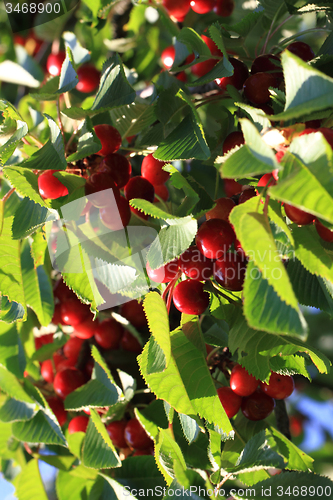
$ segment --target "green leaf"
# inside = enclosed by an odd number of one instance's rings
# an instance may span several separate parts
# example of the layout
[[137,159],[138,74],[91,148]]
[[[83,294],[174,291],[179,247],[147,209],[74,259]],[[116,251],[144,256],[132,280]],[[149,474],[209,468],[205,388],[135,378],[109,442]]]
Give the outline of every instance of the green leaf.
[[[165,303],[160,295],[156,292],[151,292],[147,294],[143,303],[144,311],[147,318],[148,325],[150,332],[163,353],[163,362],[164,368],[159,371],[163,371],[169,364],[171,356],[171,348],[169,324],[169,318]],[[151,353],[148,357],[148,366],[149,364],[149,359]],[[148,369],[148,373],[153,373]]]
[[42,206],[45,206],[45,203],[42,197],[40,196],[38,188],[38,179],[36,175],[31,171],[22,167],[5,167],[3,171],[4,175],[10,182],[13,187],[15,187],[18,193],[25,197],[25,196]]
[[19,500],[30,500],[33,498],[41,500],[47,500],[48,497],[44,489],[44,486],[41,478],[37,459],[32,459],[25,466],[20,474],[16,487],[16,494]]
[[133,198],[130,202],[131,206],[138,209],[146,214],[158,219],[168,220],[169,219],[180,219],[180,218],[162,210],[161,208],[150,202],[146,200],[139,198]]
[[77,39],[74,33],[67,31],[62,34],[62,37],[64,40],[66,48],[69,47],[71,50],[75,64],[81,64],[89,61],[90,57],[90,52],[86,48],[82,47],[80,43]]
[[20,401],[28,403],[34,403],[33,399],[28,395],[19,382],[15,375],[8,371],[4,366],[0,365],[0,388],[9,396]]
[[259,132],[260,132],[265,128],[269,128],[271,125],[270,120],[264,111],[259,108],[256,108],[248,104],[243,103],[239,102],[237,102],[234,104],[243,110],[251,117],[252,121],[255,125]]
[[141,410],[135,407],[135,415],[150,437],[155,440],[157,439],[159,432],[160,428],[168,429],[168,421],[164,409],[164,403],[160,400],[154,400],[147,406]]
[[42,362],[48,359],[51,359],[54,352],[62,348],[68,340],[69,336],[61,332],[58,332],[53,335],[53,342],[48,344],[42,345],[42,347],[35,351],[32,355],[30,359],[32,361],[37,361]]
[[250,12],[244,16],[241,21],[235,24],[231,25],[221,25],[228,30],[236,33],[245,38],[250,32],[259,22],[263,16],[264,12]]
[[86,467],[97,469],[120,467],[121,463],[112,442],[109,437],[105,427],[96,411],[91,408],[90,413],[91,416],[86,433],[83,450],[83,462]]
[[182,454],[180,447],[172,437],[170,429],[160,429],[159,432],[157,443],[155,451],[155,455],[158,459],[157,464],[163,475],[166,481],[170,486],[172,480],[175,476],[174,470],[176,465],[182,469],[186,471],[186,465],[185,460]]
[[7,297],[0,295],[0,321],[3,321],[7,323],[10,323],[24,319],[25,312],[24,307],[20,304],[14,301],[10,302]]
[[300,449],[275,428],[273,427],[269,427],[269,430],[275,442],[278,453],[284,457],[287,461],[285,468],[288,470],[310,471],[314,469],[313,468],[314,459],[308,455],[302,450]]
[[147,103],[137,98],[136,100],[130,104],[110,110],[110,114],[112,121],[122,137],[129,137],[137,134],[151,125],[156,121],[155,105]]
[[200,432],[200,428],[196,421],[192,418],[186,415],[178,413],[178,415],[184,435],[188,443],[191,444],[195,441],[196,441],[198,437]]
[[20,241],[12,239],[11,229],[13,218],[9,217],[4,220],[4,224],[0,242],[0,261],[4,264],[0,270],[0,291],[1,295],[8,297],[9,301],[13,301],[22,306],[25,312],[24,319],[26,314],[26,305],[23,287],[23,282],[20,259]]
[[52,169],[57,170],[65,170],[67,166],[67,162],[65,156],[64,144],[62,135],[60,129],[51,116],[44,114],[48,122],[50,133],[50,139],[45,143],[43,147],[38,150],[28,159],[21,164],[32,170],[48,170]]
[[37,92],[32,92],[31,91],[30,96],[37,101],[46,101],[50,100],[52,101],[57,99],[57,95],[56,93],[59,87],[59,76],[56,77],[50,78],[49,78],[47,82],[39,88]]
[[19,207],[15,213],[12,228],[13,239],[20,239],[24,238],[32,233],[36,231],[36,229],[44,225],[46,221],[54,217],[52,213],[44,206],[42,206],[27,197],[25,197],[20,203]]
[[96,153],[101,149],[101,144],[95,133],[90,119],[86,118],[82,125],[80,129],[80,134],[77,145],[77,152],[72,154],[66,158],[68,162],[74,162]]
[[40,410],[32,419],[24,422],[14,422],[12,426],[13,435],[21,441],[38,444],[41,443],[58,445],[62,446],[66,446],[66,441],[59,426],[58,422],[50,410],[44,411]]
[[[219,62],[216,58],[216,63],[212,70],[207,73],[201,77],[192,82],[185,84],[191,87],[195,86],[199,86],[212,81],[218,78],[228,77],[232,75],[234,70],[233,66],[229,62],[226,58],[221,59]],[[201,59],[198,59],[199,64]]]
[[22,402],[12,398],[8,398],[5,402],[0,409],[0,421],[5,422],[24,421],[29,420],[35,415],[36,411],[36,405],[31,403]]
[[60,470],[64,470],[67,471],[71,469],[76,460],[76,457],[72,455],[40,455],[39,461],[40,460]]
[[73,472],[69,473],[61,470],[59,470],[56,480],[56,488],[57,498],[60,500],[84,500],[88,499],[88,495],[94,484],[95,480],[89,477],[75,476],[77,472],[77,467]]
[[31,246],[31,251],[34,262],[35,267],[37,267],[44,264],[45,255],[47,247],[47,243],[44,230],[40,229],[33,234],[32,238],[33,240]]
[[17,328],[16,324],[10,324],[0,323],[0,363],[5,367],[12,373],[19,378],[23,378],[23,374],[25,367],[25,358],[20,338],[18,334]]
[[78,77],[76,72],[73,67],[73,56],[69,47],[66,47],[66,57],[62,65],[59,82],[59,88],[56,93],[61,94],[69,91],[75,88],[78,82]]
[[11,157],[22,138],[28,133],[28,127],[26,123],[20,120],[17,120],[17,129],[15,133],[0,147],[0,166],[3,166],[8,160]]
[[177,40],[185,45],[188,49],[190,53],[194,52],[196,56],[206,56],[210,57],[211,55],[209,48],[199,34],[193,29],[188,27],[183,27],[177,36]]

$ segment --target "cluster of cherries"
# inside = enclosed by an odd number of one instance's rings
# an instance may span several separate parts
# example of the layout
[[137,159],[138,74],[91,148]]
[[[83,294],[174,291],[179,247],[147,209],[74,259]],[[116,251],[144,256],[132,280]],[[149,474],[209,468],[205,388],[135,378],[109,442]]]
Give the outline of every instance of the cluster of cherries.
[[198,14],[205,14],[212,11],[219,16],[224,17],[229,17],[232,13],[235,7],[234,0],[162,0],[163,5],[171,17],[172,16],[177,22],[183,22],[186,16],[191,9]]
[[240,409],[245,417],[250,420],[255,421],[264,419],[270,415],[275,406],[275,399],[280,400],[287,398],[291,395],[295,387],[294,381],[292,377],[287,375],[282,375],[275,372],[271,372],[269,383],[261,382],[247,372],[245,368],[236,363],[232,369],[230,376],[230,387],[223,386],[217,389],[217,392],[222,405],[228,417],[231,418],[237,414]]

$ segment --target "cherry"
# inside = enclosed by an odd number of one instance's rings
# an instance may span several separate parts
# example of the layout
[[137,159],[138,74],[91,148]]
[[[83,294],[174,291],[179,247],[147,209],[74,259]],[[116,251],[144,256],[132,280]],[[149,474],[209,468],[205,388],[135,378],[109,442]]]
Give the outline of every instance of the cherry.
[[98,324],[98,321],[93,321],[93,317],[90,313],[89,316],[84,319],[83,321],[78,324],[74,326],[74,332],[73,332],[76,337],[83,340],[86,339],[92,338],[94,334],[95,329]]
[[144,158],[142,162],[141,169],[141,173],[142,177],[146,179],[154,186],[163,184],[170,178],[170,174],[161,168],[168,162],[160,161],[155,159],[152,154],[150,154]]
[[212,55],[214,55],[218,56],[222,58],[223,57],[223,53],[221,51],[212,39],[203,34],[201,37],[208,47]]
[[235,6],[234,0],[216,0],[213,10],[216,15],[223,17],[227,17],[231,16]]
[[279,78],[283,78],[283,72],[281,71],[280,60],[278,56],[271,54],[265,54],[257,57],[254,61],[251,67],[251,74],[255,74],[259,72],[265,72],[272,73]]
[[34,339],[35,343],[35,349],[37,350],[41,348],[44,345],[51,343],[53,343],[53,334],[47,334],[39,337],[35,337]]
[[117,153],[112,153],[114,154],[107,155],[102,161],[97,170],[97,172],[104,172],[108,174],[113,180],[116,185],[119,189],[124,187],[128,182],[130,178],[132,170],[132,166],[128,159],[124,156]]
[[228,251],[235,239],[234,231],[229,223],[221,219],[210,219],[202,224],[199,229],[196,236],[196,245],[204,256],[210,259],[215,259]]
[[67,367],[57,373],[54,380],[54,390],[58,396],[64,399],[72,392],[85,383],[85,378],[81,371],[73,367]]
[[177,80],[178,78],[178,80],[183,82],[186,83],[188,79],[187,78],[187,73],[186,75],[185,71],[180,71],[182,72],[178,72],[175,76]]
[[67,359],[65,358],[57,364],[57,372],[59,372],[66,368],[73,367],[74,367],[75,363],[73,359]]
[[163,5],[170,15],[174,17],[178,22],[183,22],[186,16],[190,9],[190,0],[162,0]]
[[148,435],[145,430],[137,419],[133,418],[126,424],[124,432],[124,437],[127,444],[130,448],[140,450],[145,449],[150,447],[153,443],[151,439]]
[[[208,59],[208,60],[198,63],[190,67],[192,73],[199,78],[205,75],[214,68],[218,61],[215,59]],[[213,40],[205,35],[201,35],[201,37],[208,47],[212,55],[216,56],[223,57],[223,53],[219,50],[217,46],[213,41]],[[195,59],[193,54],[187,58],[186,62],[189,63]]]
[[167,201],[169,197],[169,192],[167,187],[163,184],[162,185],[154,186],[155,194],[154,202],[159,202],[158,198],[155,196],[159,196],[163,201]]
[[243,185],[239,183],[232,179],[225,179],[223,180],[224,186],[224,190],[227,196],[227,197],[231,197],[237,195],[242,192],[243,188]]
[[238,200],[238,204],[241,204],[254,197],[257,196],[256,190],[253,188],[249,188],[247,189],[246,189],[241,193],[239,198]]
[[302,434],[303,430],[303,419],[298,416],[293,415],[289,417],[290,428],[290,432],[291,436],[296,437],[300,436]]
[[178,273],[179,265],[178,259],[174,259],[165,265],[153,270],[150,266],[148,261],[146,265],[147,274],[151,281],[158,283],[166,283],[171,281]]
[[267,173],[263,175],[258,182],[257,187],[261,187],[272,186],[276,184],[276,181],[273,173]]
[[278,83],[277,78],[274,74],[261,72],[253,74],[244,82],[244,93],[245,97],[255,105],[259,105],[264,104],[270,101],[269,87],[278,88]]
[[50,54],[47,59],[46,63],[46,67],[49,74],[55,77],[60,75],[63,62],[64,62],[66,55],[65,51],[60,51],[56,54]]
[[294,41],[285,48],[306,62],[313,59],[315,57],[315,53],[312,49],[307,43],[299,41]]
[[89,421],[89,418],[85,416],[78,416],[76,417],[75,417],[69,422],[68,429],[69,434],[72,434],[78,432],[86,432]]
[[54,379],[54,370],[53,365],[51,360],[47,360],[41,363],[41,374],[45,381],[49,383],[53,383]]
[[55,325],[61,324],[62,320],[61,319],[61,305],[60,303],[56,303],[55,306],[53,316],[51,322],[52,323]]
[[331,147],[333,150],[333,130],[330,129],[326,127],[322,127],[318,128],[308,128],[299,134],[299,136],[306,135],[311,133],[320,132],[322,133],[324,137]]
[[260,387],[263,392],[272,398],[280,400],[289,397],[292,393],[295,387],[294,381],[292,377],[287,375],[282,375],[275,372],[271,372],[271,375],[268,384],[264,382],[260,382]]
[[124,331],[122,325],[112,318],[109,318],[102,321],[95,329],[95,339],[98,344],[105,349],[118,349],[120,341]]
[[227,85],[233,85],[237,90],[241,90],[245,81],[248,77],[249,72],[247,66],[241,61],[230,56],[229,61],[232,65],[234,67],[234,71],[233,75],[228,77],[218,78],[215,81],[216,83],[222,90],[226,90]]
[[151,447],[143,450],[136,450],[132,455],[133,457],[138,456],[154,455],[154,449],[155,448]]
[[215,0],[190,0],[190,5],[193,11],[199,14],[203,14],[207,13],[211,11],[215,5]]
[[240,253],[229,252],[224,255],[216,260],[214,264],[213,272],[215,280],[225,288],[231,291],[240,291],[242,290],[245,277],[246,266],[246,262]]
[[152,203],[154,200],[154,196],[155,192],[153,186],[148,180],[141,176],[135,176],[129,180],[125,187],[124,192],[126,199],[130,201],[135,198],[139,198],[144,199]]
[[100,72],[91,64],[86,64],[82,66],[77,70],[78,79],[79,79],[77,86],[76,87],[77,90],[83,93],[90,93],[94,91],[98,88],[100,80]]
[[217,389],[217,393],[223,407],[229,419],[236,415],[241,407],[242,401],[242,397],[238,395],[234,392],[228,387],[221,387]]
[[316,120],[310,120],[305,122],[306,129],[307,128],[317,129],[320,128],[321,122],[322,121],[318,119]]
[[62,278],[58,280],[57,280],[53,288],[53,295],[61,302],[63,302],[69,299],[77,298],[74,292],[66,285]]
[[75,364],[77,361],[79,356],[80,350],[84,341],[83,339],[76,337],[72,336],[66,343],[63,348],[64,355]]
[[223,145],[223,155],[225,154],[237,146],[242,146],[245,142],[243,134],[241,131],[234,131],[229,134],[225,139]]
[[47,199],[47,198],[52,199],[56,199],[68,195],[68,191],[67,187],[62,184],[60,180],[56,178],[53,174],[59,170],[47,170],[38,176],[38,184],[39,192],[42,198]]
[[110,423],[106,426],[106,429],[111,440],[114,445],[118,448],[125,448],[127,447],[127,443],[125,440],[124,434],[127,423],[127,421],[125,420],[122,420],[118,421],[114,421]]
[[254,376],[250,375],[246,369],[237,363],[233,368],[231,372],[230,381],[230,387],[234,392],[240,396],[248,396],[252,394],[256,390],[258,386],[258,380]]
[[145,327],[147,324],[147,322],[142,303],[140,303],[136,300],[131,300],[121,305],[120,314],[126,319],[135,327],[139,329]]
[[125,331],[120,341],[120,346],[123,350],[128,351],[130,352],[141,353],[142,349],[142,347],[139,342],[129,331],[125,330]]
[[209,294],[203,290],[204,285],[205,284],[197,280],[188,279],[181,282],[175,287],[173,294],[173,301],[176,308],[181,312],[186,314],[195,315],[199,315],[203,313],[207,308],[209,304]]
[[311,214],[295,207],[289,204],[284,203],[284,206],[285,212],[288,218],[293,222],[299,225],[306,225],[310,224],[314,221],[315,217]]
[[77,299],[69,299],[68,301],[61,304],[61,318],[64,324],[69,325],[75,326],[84,321],[88,315],[89,315],[90,311],[88,306],[82,303]]
[[325,241],[329,243],[332,243],[333,241],[333,230],[331,230],[327,227],[322,224],[318,219],[316,219],[315,224],[316,229],[319,236]]
[[58,368],[61,363],[66,360],[65,356],[58,351],[53,354],[53,360],[55,365],[56,371],[59,371]]
[[108,205],[113,202],[111,192],[108,190],[112,189],[113,194],[116,201],[120,198],[120,192],[113,179],[106,171],[93,173],[88,179],[85,185],[85,192],[86,196],[89,196],[89,200],[95,207],[100,208],[106,207]]
[[206,213],[206,218],[207,220],[214,219],[222,219],[228,222],[228,218],[231,211],[236,205],[234,201],[230,198],[224,197],[216,200],[215,199],[216,205],[213,209],[212,209]]
[[101,150],[95,153],[102,156],[106,156],[113,153],[117,152],[121,147],[122,139],[120,134],[116,128],[110,125],[104,124],[94,125],[94,130],[97,136],[100,141],[102,146]]
[[254,393],[247,397],[242,400],[241,409],[245,417],[252,421],[256,421],[261,420],[269,416],[273,410],[275,406],[275,402],[273,398],[264,393],[258,388]]
[[121,230],[129,224],[131,216],[131,208],[127,199],[121,196],[116,199],[118,214],[115,213],[115,207],[111,205],[100,208],[99,212],[101,221],[105,226],[113,231]]
[[281,149],[278,150],[275,155],[276,159],[279,163],[281,162],[283,157],[284,157],[286,151],[284,151],[286,150],[281,148]]
[[172,45],[163,50],[161,57],[162,63],[165,69],[169,69],[172,67],[175,57],[175,47]]
[[67,413],[64,408],[64,405],[62,400],[55,396],[52,396],[46,399],[46,400],[49,406],[56,417],[58,421],[60,426],[62,426],[66,423],[67,419]]
[[213,262],[205,257],[203,255],[199,250],[196,245],[194,245],[188,249],[180,256],[179,261],[179,265],[182,272],[187,276],[193,279],[200,280],[208,280],[212,276],[213,270]]

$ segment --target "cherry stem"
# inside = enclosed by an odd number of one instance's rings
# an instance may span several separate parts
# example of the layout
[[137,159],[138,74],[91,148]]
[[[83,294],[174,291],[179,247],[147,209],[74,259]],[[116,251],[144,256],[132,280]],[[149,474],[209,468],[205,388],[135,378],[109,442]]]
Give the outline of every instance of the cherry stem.
[[207,355],[206,360],[207,364],[209,364],[210,359],[222,348],[218,346],[219,347],[216,347]]
[[65,152],[66,154],[68,151],[69,147],[73,141],[78,131],[78,127],[76,127],[73,132],[68,141],[66,145]]
[[261,54],[265,54],[265,53],[267,46],[268,43],[271,37],[271,32],[273,28],[274,24],[277,19],[281,9],[282,5],[281,5],[278,9],[274,16],[272,21],[264,44],[262,49]]
[[57,112],[58,121],[60,130],[63,137],[64,142],[65,144],[65,134],[61,118],[60,107],[60,101],[59,96],[56,102]]
[[219,494],[219,491],[222,485],[234,475],[232,473],[228,473],[223,479],[220,483],[218,483],[214,490],[214,494],[216,498]]
[[14,187],[12,188],[6,193],[2,199],[2,202],[5,203],[14,192],[17,189]]
[[31,134],[28,134],[31,139],[35,142],[37,146],[41,148],[42,147],[45,145],[43,143],[39,141],[39,139],[35,137],[35,136],[30,133]]
[[176,283],[180,277],[182,272],[179,270],[173,279],[169,284],[164,292],[166,296],[167,290],[169,292],[166,305],[168,313],[169,314],[170,312],[171,302],[173,294],[174,286],[175,288]]

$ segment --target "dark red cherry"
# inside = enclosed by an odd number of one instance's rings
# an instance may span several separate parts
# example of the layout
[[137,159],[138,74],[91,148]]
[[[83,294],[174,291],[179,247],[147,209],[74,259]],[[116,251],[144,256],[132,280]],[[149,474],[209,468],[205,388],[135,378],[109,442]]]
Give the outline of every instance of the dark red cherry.
[[114,445],[118,448],[127,448],[127,442],[125,441],[124,432],[127,424],[127,420],[122,420],[118,421],[114,421],[110,423],[106,426],[106,429],[111,440]]
[[125,187],[124,193],[127,200],[129,201],[135,198],[139,198],[144,199],[152,203],[154,200],[154,194],[155,194],[153,185],[148,180],[141,176],[135,176],[129,180]]
[[278,82],[277,78],[274,74],[270,73],[259,72],[251,75],[244,83],[244,93],[245,97],[255,105],[259,105],[264,104],[270,101],[269,87],[278,88]]
[[170,174],[161,168],[168,162],[160,161],[154,158],[152,154],[149,154],[143,159],[141,167],[141,176],[146,179],[154,186],[163,184],[170,178]]
[[223,155],[225,154],[237,146],[242,146],[245,142],[243,134],[241,131],[234,131],[229,134],[225,139],[223,145]]
[[217,259],[214,265],[213,269],[214,279],[225,288],[231,291],[240,291],[242,290],[245,277],[246,265],[247,264],[242,257],[240,253],[229,252]]
[[121,305],[120,312],[121,316],[128,320],[133,326],[139,329],[145,327],[147,324],[147,322],[142,303],[140,303],[136,300],[131,300]]
[[53,364],[51,360],[46,360],[42,362],[41,367],[41,374],[45,381],[49,383],[53,383],[55,374]]
[[163,50],[163,51],[161,55],[161,58],[163,66],[165,69],[169,69],[172,67],[175,57],[175,47],[172,45]]
[[273,398],[264,393],[258,388],[254,393],[249,396],[244,398],[241,405],[241,409],[245,417],[252,421],[256,421],[264,419],[269,416],[272,412],[275,406],[275,402]]
[[124,432],[124,437],[127,444],[130,448],[139,449],[144,449],[148,448],[153,445],[153,442],[139,422],[136,418],[134,418],[127,422]]
[[46,64],[47,71],[48,71],[51,76],[59,76],[61,72],[62,65],[65,59],[66,55],[65,51],[61,51],[56,54],[50,54],[47,59]]
[[81,322],[78,324],[74,326],[74,335],[80,339],[88,339],[93,337],[95,329],[98,324],[98,321],[93,321],[93,317],[90,313],[90,311],[89,310],[89,315]]
[[94,125],[94,130],[97,136],[101,143],[102,147],[100,151],[95,153],[102,156],[106,156],[113,153],[117,152],[121,147],[122,139],[120,134],[116,128],[110,125],[106,124]]
[[173,301],[176,308],[181,312],[186,314],[195,315],[199,315],[203,313],[207,308],[209,304],[209,294],[203,290],[204,285],[205,284],[197,280],[188,279],[181,282],[175,287],[173,294]]
[[190,0],[162,0],[163,5],[170,15],[174,17],[178,22],[183,22],[186,16],[190,9]]
[[81,371],[73,367],[65,368],[57,373],[54,380],[54,389],[56,393],[60,398],[64,399],[72,392],[85,383],[85,378]]
[[72,434],[78,432],[86,432],[89,421],[89,418],[85,416],[78,416],[76,417],[75,417],[69,422],[68,429],[69,434]]
[[55,396],[52,396],[46,399],[48,404],[56,417],[58,421],[60,426],[62,426],[66,423],[67,419],[67,413],[64,408],[64,405],[62,400]]
[[142,349],[142,347],[139,342],[129,331],[125,330],[123,335],[120,341],[120,346],[123,350],[136,353],[141,353]]
[[85,192],[86,196],[89,196],[89,200],[96,208],[101,208],[112,205],[114,203],[114,199],[117,201],[120,197],[120,192],[113,179],[106,171],[93,173],[88,179],[85,185]]
[[102,161],[97,170],[97,172],[106,172],[113,180],[116,185],[119,189],[123,188],[128,182],[130,178],[132,170],[132,166],[128,159],[124,156],[117,153],[112,153],[114,154],[107,155]]
[[292,377],[287,375],[282,375],[275,372],[271,372],[271,375],[268,384],[264,382],[260,382],[260,387],[263,392],[272,398],[280,400],[289,397],[292,393],[294,391],[295,385],[294,381]]
[[285,212],[287,216],[290,220],[298,225],[306,225],[311,224],[314,220],[315,219],[314,215],[297,208],[294,206],[285,203],[284,206]]
[[311,60],[315,57],[315,53],[312,49],[307,43],[299,41],[295,41],[288,45],[286,48],[291,52],[302,59],[307,62],[307,61]]
[[204,256],[210,259],[216,259],[228,251],[235,239],[235,234],[230,224],[222,219],[210,219],[202,224],[199,229],[196,236],[196,245]]
[[57,280],[53,288],[53,295],[61,302],[63,302],[69,299],[76,298],[76,296],[74,292],[69,288],[68,287],[62,279],[61,277],[59,280]]
[[102,321],[95,329],[95,339],[98,344],[105,349],[118,349],[120,344],[121,337],[122,337],[124,330],[123,326],[113,318],[109,318]]
[[237,182],[233,179],[225,179],[223,180],[224,190],[227,197],[231,197],[237,195],[242,192],[243,188],[243,185]]
[[249,72],[247,66],[241,61],[230,56],[229,61],[234,68],[234,72],[232,76],[227,77],[219,78],[215,80],[216,84],[223,90],[226,90],[227,85],[233,85],[237,90],[241,90],[245,81],[248,77]]
[[179,265],[181,270],[184,274],[190,278],[197,280],[202,281],[208,280],[212,275],[213,271],[213,262],[205,257],[203,255],[199,250],[196,245],[194,245],[185,251],[179,258]]
[[176,79],[177,79],[182,82],[186,83],[188,81],[187,74],[184,72],[186,71],[182,71],[175,74]]
[[231,372],[230,379],[230,387],[234,392],[240,396],[249,396],[257,389],[259,381],[253,376],[249,374],[247,370],[243,367],[237,363],[233,368]]
[[86,304],[81,303],[79,299],[69,299],[69,300],[61,304],[61,318],[64,324],[68,325],[75,326],[85,320],[90,313],[89,306],[85,305]]
[[332,243],[333,241],[333,230],[331,230],[327,227],[323,225],[320,221],[316,219],[315,224],[316,229],[319,236],[325,241],[329,243]]
[[133,457],[138,456],[154,455],[154,448],[153,446],[151,447],[146,449],[140,450],[136,450],[132,455]]
[[54,313],[51,322],[52,323],[55,325],[61,324],[62,320],[61,319],[61,305],[62,304],[58,303],[56,305],[55,303]]
[[66,358],[71,360],[74,364],[77,362],[82,345],[84,341],[84,339],[79,338],[75,336],[72,336],[66,343],[63,348],[64,356],[65,354]]
[[77,90],[83,93],[89,93],[94,91],[98,88],[100,80],[100,72],[91,64],[86,64],[77,69],[77,73],[79,81],[76,87]]
[[131,209],[128,200],[121,196],[116,199],[116,206],[111,205],[100,208],[99,212],[101,221],[107,228],[113,231],[121,230],[129,224],[131,216]]
[[246,189],[241,193],[239,198],[238,200],[238,204],[241,204],[254,197],[257,196],[256,190],[255,189],[251,187],[251,188]]
[[68,190],[66,186],[62,184],[60,180],[56,178],[53,174],[59,170],[47,170],[38,176],[38,184],[39,192],[42,198],[47,199],[56,199],[68,195]]
[[228,221],[229,215],[231,211],[236,205],[234,201],[230,198],[224,197],[216,200],[215,199],[216,205],[213,209],[212,209],[206,213],[206,218],[207,220],[212,219],[222,219],[226,221]]
[[235,6],[234,0],[216,0],[213,10],[216,15],[223,17],[227,17],[231,16]]
[[153,270],[150,266],[148,261],[146,265],[147,274],[151,281],[158,283],[165,283],[169,282],[174,279],[178,272],[179,268],[179,263],[178,259],[175,259],[165,265]]
[[272,73],[279,78],[283,78],[283,73],[281,70],[281,66],[279,57],[275,55],[271,54],[265,54],[257,57],[254,61],[251,67],[251,74],[255,74],[261,72],[265,72]]
[[193,11],[199,14],[203,14],[207,13],[211,11],[215,5],[215,0],[190,0],[190,5]]
[[217,389],[217,393],[223,407],[229,419],[237,414],[241,406],[242,401],[242,397],[238,395],[234,392],[228,387],[221,387]]

